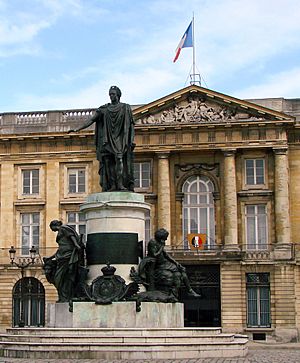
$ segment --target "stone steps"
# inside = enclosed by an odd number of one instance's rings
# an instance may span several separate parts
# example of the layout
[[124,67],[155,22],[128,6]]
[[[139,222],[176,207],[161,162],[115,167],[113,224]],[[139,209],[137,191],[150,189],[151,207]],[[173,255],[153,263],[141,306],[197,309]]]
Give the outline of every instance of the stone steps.
[[200,338],[202,343],[207,342],[232,342],[234,339],[234,335],[230,334],[223,334],[218,339],[216,336],[200,334],[202,335],[182,336],[118,336],[108,336],[104,335],[94,336],[58,336],[44,335],[40,336],[36,335],[0,335],[0,341],[5,342],[15,342],[19,343],[23,342],[34,343],[45,343],[45,344],[53,342],[58,343],[78,343],[85,344],[89,343],[98,344],[112,344],[116,343],[127,344],[143,344],[147,343],[151,344],[170,343],[178,343],[178,338],[182,343],[193,344],[198,343]]
[[66,336],[94,336],[99,336],[99,334],[106,336],[169,336],[187,336],[189,337],[195,335],[219,335],[222,331],[220,327],[212,328],[187,328],[189,327],[181,328],[132,328],[47,328],[32,328],[10,328],[6,329],[6,333],[12,335],[36,335],[40,336],[45,335],[57,336],[61,335]]
[[247,353],[247,336],[220,333],[218,329],[185,328],[175,329],[59,329],[38,328],[36,329],[28,328],[7,329],[7,334],[0,334],[0,348],[1,356],[9,358],[46,359],[82,358],[87,359],[170,359],[216,357],[244,357]]

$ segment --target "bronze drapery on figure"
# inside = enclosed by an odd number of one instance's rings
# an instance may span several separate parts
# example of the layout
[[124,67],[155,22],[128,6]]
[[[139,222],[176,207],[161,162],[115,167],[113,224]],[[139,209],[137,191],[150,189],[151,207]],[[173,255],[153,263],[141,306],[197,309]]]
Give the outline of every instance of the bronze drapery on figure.
[[56,287],[58,294],[58,302],[70,302],[76,295],[76,291],[80,281],[80,269],[84,267],[84,245],[80,237],[73,227],[64,224],[60,221],[54,219],[50,224],[51,231],[57,232],[56,241],[59,247],[53,256],[43,258],[44,262],[44,269],[47,280]]
[[120,102],[121,91],[117,86],[112,86],[109,91],[111,103],[99,107],[94,115],[83,125],[76,129],[69,130],[69,132],[76,132],[86,128],[95,123],[95,141],[97,158],[99,162],[99,166],[100,184],[103,192],[110,191],[120,191],[124,190],[133,191],[134,187],[133,162],[134,136],[134,121],[130,105]]

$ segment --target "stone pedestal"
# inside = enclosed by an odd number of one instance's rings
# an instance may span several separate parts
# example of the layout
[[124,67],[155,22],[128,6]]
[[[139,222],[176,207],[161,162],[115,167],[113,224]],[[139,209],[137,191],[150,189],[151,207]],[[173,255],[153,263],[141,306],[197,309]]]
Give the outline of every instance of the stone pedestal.
[[102,275],[101,268],[109,262],[117,269],[116,274],[122,276],[128,283],[130,268],[133,266],[137,267],[139,261],[139,257],[142,257],[143,243],[145,236],[145,212],[150,209],[150,205],[145,203],[143,195],[131,192],[105,192],[92,194],[87,197],[86,202],[81,205],[80,210],[85,213],[87,232],[87,241],[86,252],[88,269],[89,267],[88,283],[100,275]]
[[73,302],[73,313],[69,313],[69,303],[63,303],[49,304],[47,309],[49,310],[47,327],[52,328],[117,328],[184,328],[184,311],[182,303],[165,303],[145,302],[141,303],[141,311],[136,312],[136,306],[135,302],[116,302],[106,305],[98,305],[93,302]]
[[52,328],[71,328],[73,325],[73,315],[69,310],[69,303],[48,303],[47,306],[47,327]]

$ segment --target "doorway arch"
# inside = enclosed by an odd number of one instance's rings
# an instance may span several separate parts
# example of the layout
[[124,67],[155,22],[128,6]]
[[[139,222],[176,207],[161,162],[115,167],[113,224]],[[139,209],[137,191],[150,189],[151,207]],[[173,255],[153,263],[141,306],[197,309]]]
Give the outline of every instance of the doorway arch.
[[28,327],[41,327],[45,325],[45,290],[43,284],[37,279],[33,277],[23,277],[14,285],[13,292],[13,310],[12,325],[15,327],[25,326]]

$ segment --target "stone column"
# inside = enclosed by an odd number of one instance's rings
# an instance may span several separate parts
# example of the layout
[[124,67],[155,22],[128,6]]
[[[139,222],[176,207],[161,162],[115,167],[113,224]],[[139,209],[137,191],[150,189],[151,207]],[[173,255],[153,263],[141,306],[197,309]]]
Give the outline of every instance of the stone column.
[[224,240],[225,244],[224,249],[231,250],[239,250],[238,242],[237,219],[237,200],[236,179],[235,156],[236,150],[224,150],[224,215]]
[[157,209],[158,217],[158,228],[164,228],[169,231],[169,236],[166,242],[167,244],[171,244],[171,217],[170,194],[170,181],[169,158],[169,153],[157,153],[158,159],[158,211]]
[[[274,170],[275,178],[275,220],[276,242],[276,249],[285,249],[286,246],[289,251],[289,246],[291,241],[290,230],[290,220],[289,197],[289,186],[288,188],[289,180],[288,164],[287,149],[285,148],[273,149],[275,156],[275,172]],[[281,256],[277,256],[278,258]]]

